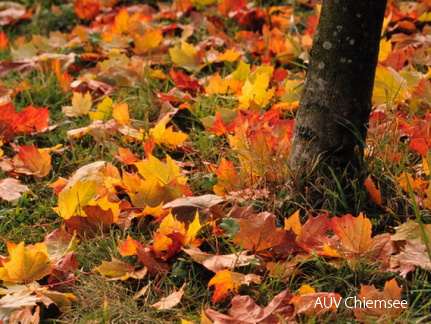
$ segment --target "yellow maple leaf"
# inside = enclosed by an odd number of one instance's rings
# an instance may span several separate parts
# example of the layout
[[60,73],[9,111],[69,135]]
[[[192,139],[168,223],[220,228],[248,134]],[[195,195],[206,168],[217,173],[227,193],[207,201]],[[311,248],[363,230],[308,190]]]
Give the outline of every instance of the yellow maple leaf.
[[267,74],[262,73],[262,74],[257,75],[255,82],[252,83],[250,80],[246,80],[244,85],[242,88],[242,93],[239,97],[240,104],[240,108],[245,109],[258,110],[263,107],[267,105],[274,94],[274,89],[267,90],[269,83],[269,78]]
[[62,112],[68,117],[78,117],[87,114],[92,106],[92,99],[90,93],[88,92],[83,95],[83,94],[78,92],[74,92],[73,94],[72,101],[72,106],[62,106]]
[[233,79],[236,80],[244,82],[247,80],[250,74],[250,64],[248,64],[244,62],[241,60],[238,65],[236,70],[232,73]]
[[142,36],[138,35],[134,35],[134,42],[135,46],[134,50],[135,54],[142,54],[147,53],[155,48],[160,45],[160,44],[163,40],[163,35],[161,30],[159,29],[147,29],[143,35]]
[[188,135],[180,131],[178,132],[173,131],[173,126],[166,128],[166,124],[169,122],[170,118],[164,118],[153,128],[149,130],[149,137],[153,139],[157,145],[163,145],[167,147],[175,147],[183,143],[188,137]]
[[172,61],[177,65],[185,69],[190,71],[194,71],[199,70],[200,64],[200,58],[198,53],[193,45],[186,42],[181,42],[181,47],[175,46],[173,48],[169,49],[169,53]]
[[185,244],[186,245],[190,244],[190,245],[194,246],[198,246],[201,244],[200,240],[196,239],[196,236],[199,231],[202,227],[203,226],[200,222],[199,212],[197,210],[193,221],[189,226],[186,233]]
[[73,216],[87,216],[82,208],[90,203],[90,202],[94,197],[97,193],[98,183],[92,180],[85,181],[77,181],[73,186],[69,187],[67,186],[60,192],[58,202],[58,207],[53,208],[61,217],[67,220]]
[[227,49],[224,53],[218,54],[220,55],[216,58],[221,61],[233,62],[237,60],[241,55],[241,53],[235,52],[235,51],[231,49]]
[[97,105],[97,111],[93,112],[89,112],[89,115],[92,120],[107,120],[109,117],[113,109],[113,100],[107,96],[108,97],[105,97],[103,101]]
[[120,104],[116,104],[113,108],[112,115],[117,122],[122,125],[126,125],[130,124],[130,117],[127,103],[118,103]]
[[51,269],[50,262],[46,246],[44,242],[24,247],[24,242],[20,242],[18,245],[8,244],[9,258],[7,262],[3,261],[3,267],[0,267],[0,280],[11,283],[22,283],[27,284],[40,279],[51,273]]
[[392,46],[391,41],[385,40],[387,39],[382,39],[380,42],[380,48],[378,58],[378,62],[382,62],[386,60],[386,59],[392,51]]
[[377,105],[384,104],[391,104],[396,101],[401,101],[406,99],[406,95],[407,83],[405,79],[397,72],[391,68],[387,68],[383,66],[377,66],[373,93],[373,104]]
[[161,184],[165,185],[175,178],[179,178],[179,184],[185,184],[188,178],[184,177],[181,177],[180,167],[179,167],[168,154],[166,157],[166,164],[165,164],[152,155],[150,154],[146,161],[139,162],[133,163],[137,168],[139,173],[146,179],[152,176],[156,176],[159,180]]

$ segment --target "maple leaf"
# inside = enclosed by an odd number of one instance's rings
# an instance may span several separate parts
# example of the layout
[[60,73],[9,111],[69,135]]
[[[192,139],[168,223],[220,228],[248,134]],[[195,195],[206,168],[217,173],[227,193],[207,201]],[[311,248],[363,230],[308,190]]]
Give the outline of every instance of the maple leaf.
[[154,127],[149,130],[149,138],[153,140],[155,144],[159,145],[163,145],[170,148],[174,148],[179,145],[183,143],[189,136],[181,131],[177,132],[173,131],[173,126],[166,128],[167,123],[170,121],[170,117],[166,116],[169,118],[164,118],[157,123]]
[[130,278],[141,279],[145,277],[147,270],[145,267],[140,270],[136,270],[135,267],[127,263],[121,261],[112,256],[111,257],[111,261],[102,261],[102,264],[98,267],[95,268],[102,276],[110,278],[112,280],[126,280]]
[[125,241],[124,242],[120,241],[119,242],[118,250],[122,256],[126,256],[137,255],[137,250],[144,247],[143,246],[142,244],[138,242],[128,235]]
[[9,201],[20,198],[24,192],[30,191],[30,190],[26,185],[22,185],[20,181],[16,179],[12,178],[5,178],[7,179],[0,180],[0,198]]
[[77,92],[73,92],[72,102],[72,106],[62,106],[62,112],[68,117],[78,117],[87,114],[92,106],[92,100],[91,96],[89,92],[87,92],[83,95],[82,93]]
[[211,95],[214,94],[234,94],[238,92],[242,87],[243,86],[243,82],[238,80],[232,79],[226,79],[224,82],[221,78],[219,72],[217,72],[209,81],[209,85],[204,87],[204,88],[207,94]]
[[87,20],[91,20],[93,19],[99,14],[101,5],[99,0],[76,0],[75,3],[74,11],[78,18]]
[[[137,34],[134,37],[134,46],[135,44],[134,52],[139,55],[147,53],[154,49],[162,43],[163,39],[163,35],[161,29],[147,29],[142,36]],[[187,64],[185,61],[180,62]],[[177,63],[178,65],[182,66],[181,64]]]
[[77,241],[76,237],[71,235],[63,228],[58,228],[52,232],[47,234],[44,240],[50,260],[55,261],[60,259],[66,255],[67,253],[72,252],[76,249]]
[[11,126],[15,133],[20,134],[29,134],[41,131],[48,127],[49,113],[48,108],[35,108],[31,105],[24,109],[19,113],[15,115],[11,123]]
[[239,189],[239,178],[238,173],[235,169],[233,162],[229,161],[223,157],[220,163],[215,172],[218,180],[217,184],[213,186],[213,190],[217,195],[222,196],[232,191],[235,191]]
[[93,112],[94,111],[89,111],[88,113],[90,117],[93,121],[96,120],[107,120],[111,114],[112,113],[113,105],[113,100],[107,96],[108,97],[105,97],[103,101],[97,105],[97,111]]
[[[300,313],[321,315],[329,311],[337,312],[337,303],[340,303],[342,298],[339,294],[335,293],[328,293],[326,292],[316,293],[314,288],[307,285],[302,285],[299,290],[299,296],[294,296],[291,301],[295,306],[295,313],[300,315]],[[322,304],[327,305],[332,305],[329,307],[324,307]],[[326,299],[330,299],[328,303],[324,302]]]
[[126,103],[119,103],[114,106],[112,111],[112,115],[119,124],[124,125],[129,125],[130,123],[130,118],[128,104]]
[[205,310],[206,314],[216,323],[231,324],[275,324],[280,323],[280,319],[282,319],[288,323],[294,321],[294,309],[291,303],[292,295],[288,289],[275,296],[269,304],[264,308],[258,306],[250,296],[234,296],[231,303],[232,307],[228,310],[229,316],[215,311],[209,308]]
[[251,80],[246,80],[244,85],[241,90],[242,92],[238,99],[239,99],[240,103],[240,108],[246,109],[257,110],[264,107],[268,104],[270,99],[274,96],[274,89],[267,90],[269,83],[269,77],[264,73],[260,73],[262,74],[258,74],[254,82],[249,81]]
[[51,273],[51,268],[50,261],[45,243],[39,243],[25,247],[23,241],[17,245],[7,244],[9,255],[9,261],[3,261],[3,265],[0,269],[0,279],[6,282],[13,283],[23,283],[27,284],[35,281],[41,279]]
[[186,283],[184,283],[181,288],[177,291],[171,293],[169,296],[161,298],[159,301],[154,304],[150,305],[152,307],[159,310],[164,310],[171,309],[178,305],[180,303],[181,299],[184,294],[184,290]]
[[229,17],[229,13],[243,9],[246,5],[247,4],[247,0],[235,0],[237,1],[231,0],[222,0],[218,2],[218,9],[221,14],[225,17]]
[[58,203],[58,207],[53,208],[60,216],[66,220],[70,219],[73,216],[87,216],[83,208],[85,206],[92,200],[97,193],[98,182],[92,180],[88,180],[86,181],[77,181],[74,185],[69,185],[62,190],[59,195]]
[[229,292],[237,293],[240,286],[244,284],[248,285],[252,283],[260,284],[261,280],[260,276],[254,274],[250,274],[246,275],[240,273],[234,272],[227,270],[222,270],[215,275],[208,283],[208,287],[215,286],[215,291],[213,297],[213,304],[215,304],[219,301],[227,297]]
[[249,265],[255,257],[254,255],[249,255],[246,251],[242,251],[241,253],[225,255],[219,255],[209,254],[202,251],[198,248],[192,246],[183,250],[184,252],[191,256],[192,259],[200,263],[208,269],[216,273],[225,270],[232,270],[237,267]]
[[[386,321],[390,321],[398,317],[407,307],[406,303],[402,307],[401,300],[401,294],[402,288],[397,283],[395,278],[386,282],[382,292],[378,291],[374,286],[367,286],[361,285],[361,292],[358,297],[360,297],[362,301],[367,303],[367,308],[354,308],[354,314],[356,319],[361,323],[374,323],[384,318]],[[390,301],[393,307],[388,307],[387,303]],[[369,304],[373,305],[370,308]],[[395,307],[397,302],[397,307]]]
[[19,151],[17,155],[14,159],[14,165],[22,165],[14,169],[20,173],[32,174],[38,177],[43,177],[47,175],[50,171],[52,167],[51,164],[51,156],[48,150],[43,149],[39,150],[33,145],[29,146],[23,146],[19,147]]
[[172,62],[181,67],[187,70],[191,71],[195,71],[200,69],[200,58],[199,54],[193,45],[183,41],[181,43],[181,47],[175,46],[169,50],[169,52]]
[[241,246],[245,249],[259,255],[264,255],[268,256],[285,258],[294,252],[299,249],[295,241],[295,234],[291,231],[276,228],[275,223],[275,215],[267,212],[264,212],[259,214],[253,214],[247,219],[240,219],[236,221],[240,228],[233,240],[233,242]]
[[420,242],[407,241],[405,246],[402,248],[400,253],[394,256],[392,256],[390,261],[391,267],[399,271],[401,276],[405,277],[409,272],[414,271],[415,267],[420,267],[427,270],[431,269],[431,262],[428,253],[426,245]]

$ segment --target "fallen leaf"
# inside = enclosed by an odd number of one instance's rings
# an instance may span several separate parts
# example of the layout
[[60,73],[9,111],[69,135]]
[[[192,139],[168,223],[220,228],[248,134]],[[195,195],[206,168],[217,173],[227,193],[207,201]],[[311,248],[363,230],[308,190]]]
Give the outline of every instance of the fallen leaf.
[[253,255],[249,255],[245,250],[237,254],[219,255],[209,254],[202,251],[197,247],[190,246],[192,247],[182,249],[183,251],[189,255],[195,261],[200,263],[208,269],[216,273],[220,272],[224,270],[232,270],[237,267],[246,266],[250,264],[251,260],[256,257]]
[[[358,296],[361,300],[363,302],[367,303],[367,307],[363,308],[356,307],[353,309],[356,320],[361,323],[374,323],[383,320],[386,322],[391,321],[398,317],[407,307],[406,302],[404,307],[400,304],[401,300],[401,294],[402,288],[397,283],[395,278],[386,282],[382,292],[378,291],[374,286],[367,286],[361,285],[361,292]],[[392,307],[389,306],[388,302],[391,302]],[[397,307],[395,306],[394,302],[398,303]],[[371,304],[371,307],[368,305]]]
[[30,190],[26,185],[22,185],[20,181],[16,179],[12,178],[5,178],[7,179],[0,180],[0,197],[5,200],[10,201],[20,198],[24,192],[30,191]]
[[288,289],[275,296],[269,304],[264,308],[257,305],[250,296],[234,296],[231,303],[232,305],[228,311],[229,315],[227,315],[220,313],[208,308],[205,311],[209,318],[214,321],[213,324],[279,324],[281,319],[287,323],[294,322],[294,308],[291,302],[293,296]]
[[199,70],[200,66],[200,59],[199,54],[193,45],[183,41],[181,43],[181,47],[175,46],[173,48],[169,49],[169,53],[171,57],[172,62],[185,69],[190,71],[194,71]]
[[72,106],[62,106],[62,112],[68,117],[77,117],[82,116],[88,114],[88,113],[92,106],[92,100],[91,96],[89,92],[87,92],[84,94],[77,92],[73,92],[72,102]]
[[3,267],[0,267],[0,279],[6,282],[13,283],[22,283],[27,284],[43,278],[51,273],[51,266],[45,243],[39,243],[25,247],[24,246],[24,242],[21,242],[17,245],[7,244],[9,255],[9,261],[3,261]]
[[184,290],[186,283],[184,283],[181,288],[177,291],[172,293],[168,296],[160,299],[159,301],[154,304],[150,305],[152,307],[159,310],[164,310],[171,309],[175,307],[180,303],[181,299],[184,294]]
[[110,278],[112,280],[127,280],[128,278],[141,279],[146,276],[147,271],[146,267],[140,270],[136,270],[135,267],[127,263],[121,261],[112,256],[111,257],[111,261],[102,261],[102,264],[98,267],[95,268],[102,276]]
[[208,283],[208,287],[215,286],[215,291],[213,297],[213,304],[215,304],[219,301],[226,298],[229,292],[237,293],[240,286],[244,284],[248,285],[252,283],[260,284],[261,280],[260,276],[254,274],[250,274],[246,275],[228,270],[222,270],[215,275]]

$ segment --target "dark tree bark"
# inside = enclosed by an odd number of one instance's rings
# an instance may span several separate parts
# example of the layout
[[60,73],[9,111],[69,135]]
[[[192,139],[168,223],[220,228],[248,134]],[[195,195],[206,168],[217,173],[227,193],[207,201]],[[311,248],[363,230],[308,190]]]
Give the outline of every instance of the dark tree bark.
[[[371,109],[371,99],[379,49],[379,45],[386,4],[386,0],[323,0],[321,15],[313,43],[307,78],[297,114],[289,162],[293,173],[310,172],[310,168],[317,161],[339,174],[344,174],[349,168],[348,177],[353,177],[363,158],[363,145],[366,134],[366,127]],[[321,167],[314,169],[322,171]]]

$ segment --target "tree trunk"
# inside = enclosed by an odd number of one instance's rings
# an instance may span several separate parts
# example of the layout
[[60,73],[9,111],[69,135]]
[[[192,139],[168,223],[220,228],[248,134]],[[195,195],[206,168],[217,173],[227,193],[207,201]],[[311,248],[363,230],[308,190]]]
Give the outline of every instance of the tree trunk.
[[293,174],[310,173],[319,160],[318,167],[313,170],[320,173],[322,164],[340,176],[349,170],[348,177],[354,178],[359,167],[363,158],[363,151],[367,125],[371,108],[371,99],[383,20],[386,6],[386,0],[323,0],[321,15],[313,43],[307,78],[297,114],[289,162]]

